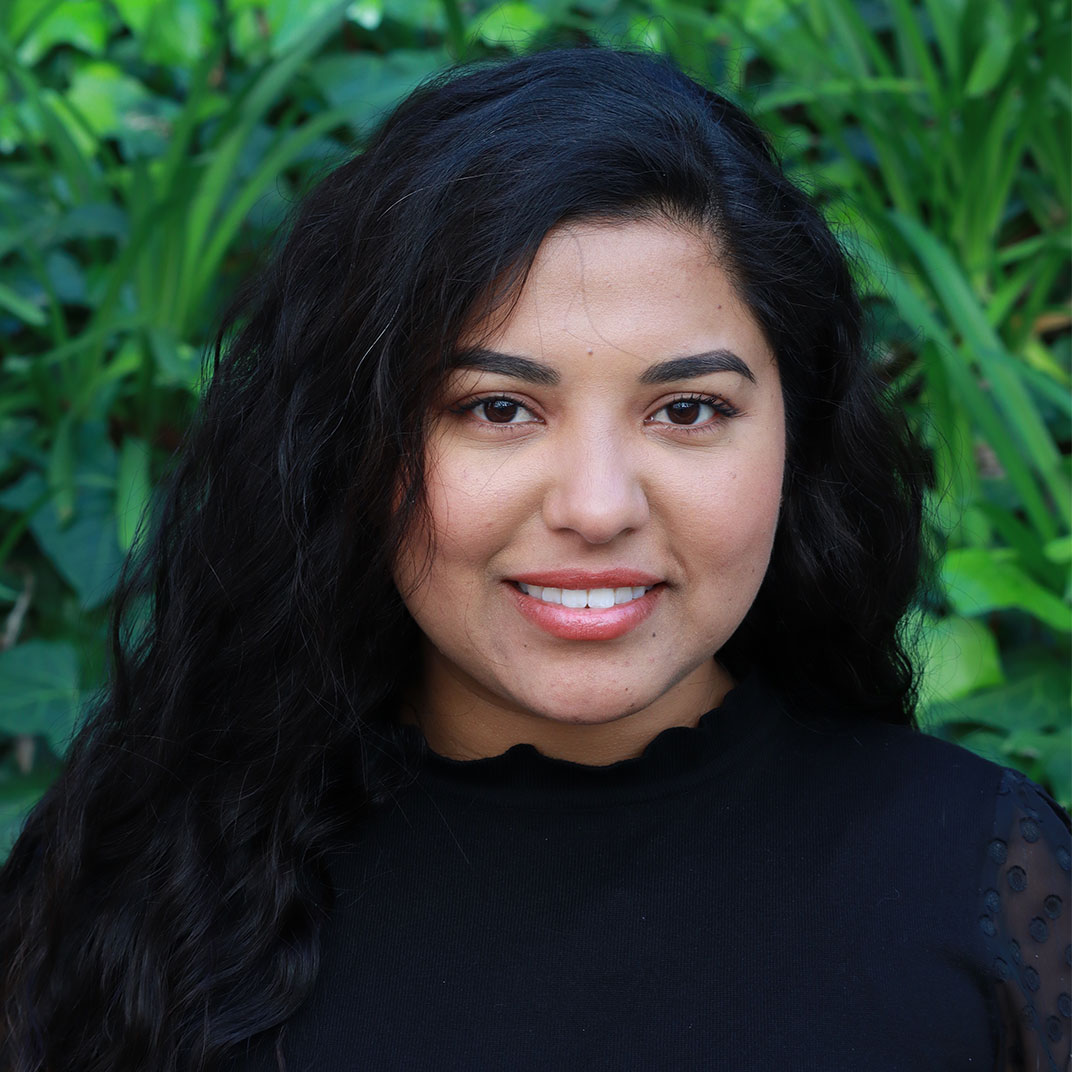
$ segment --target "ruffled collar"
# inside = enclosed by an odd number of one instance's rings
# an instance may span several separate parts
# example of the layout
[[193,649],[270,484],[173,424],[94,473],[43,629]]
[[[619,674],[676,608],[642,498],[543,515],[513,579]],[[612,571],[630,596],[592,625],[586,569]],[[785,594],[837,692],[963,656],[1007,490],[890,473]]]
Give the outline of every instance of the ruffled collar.
[[504,804],[546,806],[557,801],[574,806],[586,803],[619,803],[681,792],[739,760],[740,749],[765,737],[777,720],[781,707],[773,690],[755,675],[732,688],[720,706],[704,714],[695,727],[669,727],[656,735],[639,756],[608,765],[593,766],[547,756],[530,744],[516,744],[500,755],[472,760],[451,759],[428,750],[417,727],[405,726],[407,748],[417,767],[416,785],[431,792],[447,792]]

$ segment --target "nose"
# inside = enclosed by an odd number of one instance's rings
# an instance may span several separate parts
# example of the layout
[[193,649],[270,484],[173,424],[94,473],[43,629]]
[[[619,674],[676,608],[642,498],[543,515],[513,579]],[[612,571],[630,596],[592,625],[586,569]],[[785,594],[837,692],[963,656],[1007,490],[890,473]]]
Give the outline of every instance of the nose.
[[624,534],[642,527],[649,518],[649,504],[636,460],[626,445],[613,435],[595,433],[570,439],[562,444],[554,459],[554,467],[543,503],[543,520],[554,531],[574,531],[590,544],[605,544]]

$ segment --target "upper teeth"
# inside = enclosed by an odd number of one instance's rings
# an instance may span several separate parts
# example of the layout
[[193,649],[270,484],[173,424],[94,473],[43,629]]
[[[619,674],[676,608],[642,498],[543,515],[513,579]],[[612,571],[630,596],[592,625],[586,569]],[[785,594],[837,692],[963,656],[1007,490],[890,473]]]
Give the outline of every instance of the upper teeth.
[[574,590],[530,585],[518,582],[518,586],[524,593],[546,602],[560,604],[570,608],[585,608],[605,609],[637,599],[644,595],[649,589],[643,586]]

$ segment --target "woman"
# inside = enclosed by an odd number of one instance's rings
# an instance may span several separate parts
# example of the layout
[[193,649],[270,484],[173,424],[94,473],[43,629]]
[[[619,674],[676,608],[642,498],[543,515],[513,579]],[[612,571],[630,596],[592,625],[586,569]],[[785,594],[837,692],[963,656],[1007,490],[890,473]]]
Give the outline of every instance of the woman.
[[[404,101],[361,156],[332,173],[305,201],[284,249],[226,322],[212,386],[168,492],[151,548],[120,603],[113,680],[57,784],[32,815],[2,876],[5,1069],[550,1069],[1062,1067],[1069,1049],[1068,832],[1055,806],[1038,788],[963,751],[913,732],[914,675],[898,631],[919,579],[920,484],[903,426],[883,408],[860,341],[860,313],[842,252],[816,212],[784,178],[757,128],[733,106],[651,57],[593,50],[549,53],[448,75]],[[137,594],[152,591],[150,622],[130,640]]]

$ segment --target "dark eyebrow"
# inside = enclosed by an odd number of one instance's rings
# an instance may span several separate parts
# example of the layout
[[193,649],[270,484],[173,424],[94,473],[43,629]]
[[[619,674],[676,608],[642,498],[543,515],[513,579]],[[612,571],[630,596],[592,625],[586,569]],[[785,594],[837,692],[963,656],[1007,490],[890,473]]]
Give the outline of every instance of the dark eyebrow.
[[641,384],[654,385],[663,384],[679,380],[689,379],[716,372],[732,372],[740,374],[754,384],[756,382],[753,373],[743,360],[731,351],[721,349],[672,359],[651,366],[640,376]]
[[561,381],[557,371],[550,367],[527,358],[478,347],[473,347],[460,352],[450,361],[451,367],[471,369],[483,372],[496,373],[538,385],[555,386]]
[[[658,385],[718,372],[734,372],[755,383],[755,377],[744,361],[731,351],[721,349],[672,359],[648,367],[640,376],[639,383],[647,385]],[[522,357],[480,347],[472,347],[457,353],[450,363],[452,367],[504,375],[537,385],[556,386],[560,383],[559,373],[550,366]]]

